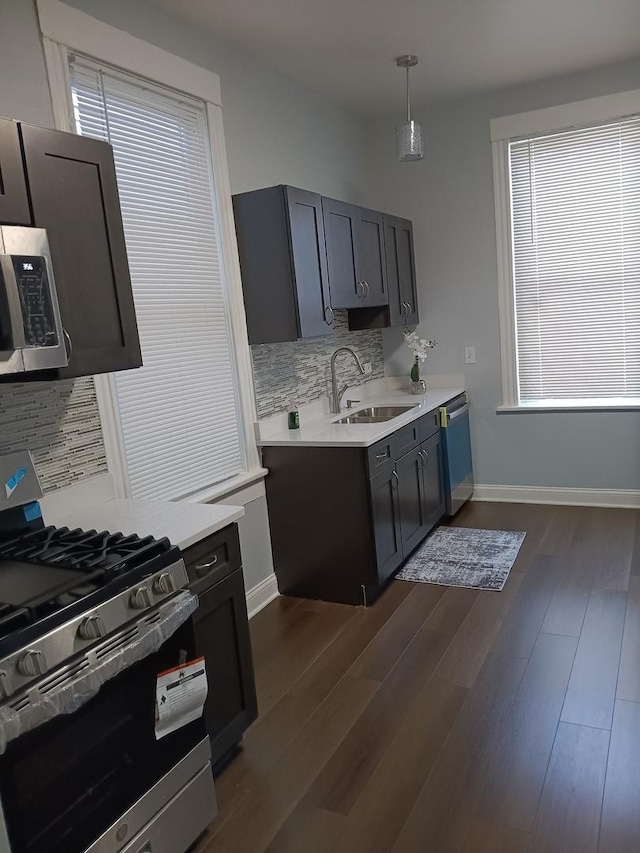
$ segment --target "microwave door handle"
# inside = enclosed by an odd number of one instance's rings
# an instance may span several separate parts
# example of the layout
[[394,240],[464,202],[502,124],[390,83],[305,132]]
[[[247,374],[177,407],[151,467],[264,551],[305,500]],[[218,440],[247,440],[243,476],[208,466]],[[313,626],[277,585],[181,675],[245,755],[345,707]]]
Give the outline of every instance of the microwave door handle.
[[8,304],[11,335],[11,344],[14,349],[20,349],[25,347],[25,338],[23,320],[18,288],[15,273],[10,255],[2,254],[0,257],[0,267]]

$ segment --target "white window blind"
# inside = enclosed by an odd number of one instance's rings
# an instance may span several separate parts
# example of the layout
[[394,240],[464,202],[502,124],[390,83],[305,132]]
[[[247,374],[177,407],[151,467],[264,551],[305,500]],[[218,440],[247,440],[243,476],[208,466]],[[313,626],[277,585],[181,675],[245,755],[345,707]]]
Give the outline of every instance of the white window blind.
[[226,479],[242,470],[243,460],[238,425],[235,378],[213,192],[205,105],[111,70],[99,67],[79,56],[70,57],[70,76],[77,129],[81,134],[108,141],[113,145],[144,367],[114,375],[126,463],[133,498],[179,498]]
[[640,117],[509,142],[509,151],[518,387],[519,403],[636,402],[640,400]]

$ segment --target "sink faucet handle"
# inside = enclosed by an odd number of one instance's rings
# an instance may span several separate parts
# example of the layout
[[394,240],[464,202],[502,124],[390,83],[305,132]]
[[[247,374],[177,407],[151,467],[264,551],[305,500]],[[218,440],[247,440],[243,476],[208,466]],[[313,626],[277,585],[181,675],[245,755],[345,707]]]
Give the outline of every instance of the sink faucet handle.
[[346,403],[347,409],[351,409],[353,405],[354,404],[362,402],[360,401],[362,400],[348,399],[347,399]]

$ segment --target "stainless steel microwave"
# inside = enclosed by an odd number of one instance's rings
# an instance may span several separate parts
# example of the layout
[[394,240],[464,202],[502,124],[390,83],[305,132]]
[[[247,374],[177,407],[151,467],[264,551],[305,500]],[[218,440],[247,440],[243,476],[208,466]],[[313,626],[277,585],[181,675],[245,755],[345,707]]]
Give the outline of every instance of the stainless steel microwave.
[[0,226],[0,375],[63,367],[69,364],[65,338],[66,334],[62,325],[46,231],[38,228],[11,226]]

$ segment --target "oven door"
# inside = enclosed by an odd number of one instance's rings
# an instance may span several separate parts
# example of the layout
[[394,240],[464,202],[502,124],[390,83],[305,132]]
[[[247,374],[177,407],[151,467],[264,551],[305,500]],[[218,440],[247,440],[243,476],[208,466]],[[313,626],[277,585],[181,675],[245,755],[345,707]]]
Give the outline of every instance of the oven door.
[[[73,713],[61,715],[10,742],[4,755],[0,756],[0,795],[11,853],[80,853],[88,848],[138,801],[206,738],[204,721],[199,718],[159,740],[155,736],[155,703],[157,674],[195,656],[193,625],[190,619],[178,628],[158,650],[104,684],[92,699]],[[109,850],[121,849],[140,828],[122,823],[117,834],[118,845]],[[178,792],[165,792],[166,799]]]

